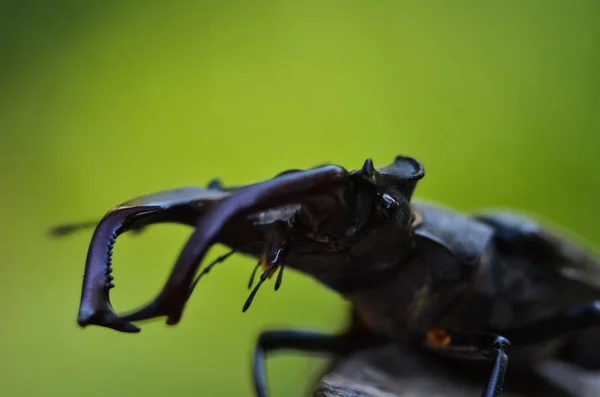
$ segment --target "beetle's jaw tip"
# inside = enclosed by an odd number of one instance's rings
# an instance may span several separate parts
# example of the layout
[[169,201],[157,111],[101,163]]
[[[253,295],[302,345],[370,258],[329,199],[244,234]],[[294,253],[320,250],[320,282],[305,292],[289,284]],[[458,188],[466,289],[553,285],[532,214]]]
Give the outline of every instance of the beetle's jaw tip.
[[169,316],[166,321],[166,324],[169,326],[173,326],[177,325],[180,321],[180,316]]
[[80,327],[84,328],[90,325],[95,325],[112,329],[120,332],[131,333],[137,333],[141,331],[140,328],[130,322],[119,317],[115,313],[107,312],[98,312],[91,310],[80,310],[78,317],[77,322]]

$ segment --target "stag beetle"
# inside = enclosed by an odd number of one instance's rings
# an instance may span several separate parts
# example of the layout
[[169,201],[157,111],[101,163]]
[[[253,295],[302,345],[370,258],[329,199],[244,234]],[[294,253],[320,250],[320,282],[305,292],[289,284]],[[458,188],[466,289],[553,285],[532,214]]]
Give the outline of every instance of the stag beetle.
[[[455,359],[488,359],[493,366],[482,396],[499,397],[509,361],[530,366],[553,357],[588,368],[600,369],[600,354],[591,354],[579,336],[600,340],[600,264],[594,252],[524,215],[499,210],[466,215],[448,208],[411,199],[417,183],[425,176],[422,164],[414,158],[398,155],[392,164],[376,169],[368,158],[362,168],[350,171],[336,164],[283,172],[265,181],[244,186],[226,187],[216,178],[206,187],[188,187],[142,196],[112,208],[99,222],[67,225],[53,229],[56,236],[96,224],[87,255],[78,319],[79,326],[97,325],[123,332],[140,332],[132,322],[164,316],[167,324],[176,325],[198,280],[219,262],[236,252],[259,260],[250,279],[250,289],[259,266],[263,271],[242,310],[247,310],[262,283],[276,273],[275,290],[280,287],[285,267],[305,273],[351,302],[352,323],[347,333],[335,335],[296,330],[273,330],[262,333],[255,348],[253,377],[257,396],[267,396],[264,363],[267,352],[284,348],[307,352],[338,353],[347,352],[384,341],[418,347]],[[162,221],[183,224],[194,227],[159,295],[138,310],[119,316],[110,305],[109,290],[114,287],[111,263],[112,249],[117,237],[127,231],[137,231]],[[212,263],[195,277],[205,253],[216,243],[227,245],[232,250]]]

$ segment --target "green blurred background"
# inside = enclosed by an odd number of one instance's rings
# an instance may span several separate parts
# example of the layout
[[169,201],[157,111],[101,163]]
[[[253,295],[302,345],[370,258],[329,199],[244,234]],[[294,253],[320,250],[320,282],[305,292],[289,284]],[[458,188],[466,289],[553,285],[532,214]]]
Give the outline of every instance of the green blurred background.
[[[344,324],[346,303],[305,276],[288,272],[278,293],[266,284],[247,313],[240,312],[248,293],[245,286],[254,261],[237,256],[213,271],[196,290],[179,325],[171,328],[161,321],[144,324],[141,334],[127,335],[100,328],[79,329],[75,321],[90,230],[60,241],[45,237],[45,229],[57,223],[100,218],[112,205],[142,194],[185,185],[203,185],[216,175],[229,184],[248,183],[271,177],[280,171],[332,162],[356,169],[369,156],[381,167],[398,154],[413,155],[426,165],[426,177],[415,192],[418,197],[439,201],[463,210],[490,207],[509,207],[537,214],[578,234],[597,247],[600,243],[597,204],[600,200],[599,158],[600,4],[597,0],[481,1],[306,1],[124,2],[4,1],[0,7],[0,137],[1,301],[0,384],[4,396],[207,396],[251,396],[250,354],[259,330],[278,326],[337,331]],[[116,286],[112,294],[117,310],[127,310],[156,294],[191,229],[160,225],[139,236],[123,236],[116,246],[114,260]],[[268,377],[273,396],[304,396],[326,361],[286,355],[269,360]],[[225,250],[219,246],[210,252],[211,259]]]

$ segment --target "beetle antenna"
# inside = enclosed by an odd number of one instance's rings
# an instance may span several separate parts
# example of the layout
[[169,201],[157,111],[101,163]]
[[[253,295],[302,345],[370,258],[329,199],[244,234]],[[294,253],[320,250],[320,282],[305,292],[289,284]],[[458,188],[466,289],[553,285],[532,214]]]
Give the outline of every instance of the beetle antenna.
[[258,290],[262,284],[268,277],[271,272],[277,265],[277,261],[273,261],[268,267],[261,275],[259,281],[255,287],[250,294],[246,302],[245,303],[242,311],[245,312],[250,306]]
[[283,272],[284,268],[284,264],[282,263],[280,266],[280,267],[276,281],[274,286],[274,290],[276,291],[280,288],[282,281]]
[[262,260],[259,260],[253,270],[250,277],[248,285],[248,289],[250,289],[252,286],[253,285],[256,273],[262,262]]
[[219,263],[223,262],[237,251],[235,248],[227,253],[217,258],[203,269],[201,273],[196,277],[194,281],[191,285],[189,289],[188,296],[188,300],[195,288],[198,283],[203,276],[209,273],[212,268]]
[[[205,267],[195,279],[191,285],[188,292],[188,299],[189,299],[195,288],[202,277],[210,272],[213,267],[217,264],[223,262],[232,255],[242,249],[247,247],[252,244],[245,244],[232,249],[229,252],[216,258],[216,259]],[[261,263],[259,260],[259,265]],[[254,272],[256,272],[256,268]],[[252,283],[252,278],[251,281]]]

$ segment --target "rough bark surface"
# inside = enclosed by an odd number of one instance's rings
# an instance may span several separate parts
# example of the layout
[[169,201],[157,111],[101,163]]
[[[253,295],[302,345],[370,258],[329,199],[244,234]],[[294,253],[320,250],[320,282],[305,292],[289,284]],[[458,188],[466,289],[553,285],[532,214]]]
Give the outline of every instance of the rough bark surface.
[[[491,366],[490,362],[482,361],[467,363],[450,362],[438,358],[401,350],[395,346],[386,346],[378,348],[362,351],[341,359],[331,367],[327,374],[321,378],[312,397],[479,397],[486,382]],[[585,372],[563,363],[549,363],[540,368],[537,373],[522,373],[517,370],[511,372],[510,362],[504,390],[500,397],[600,397],[600,373]]]

